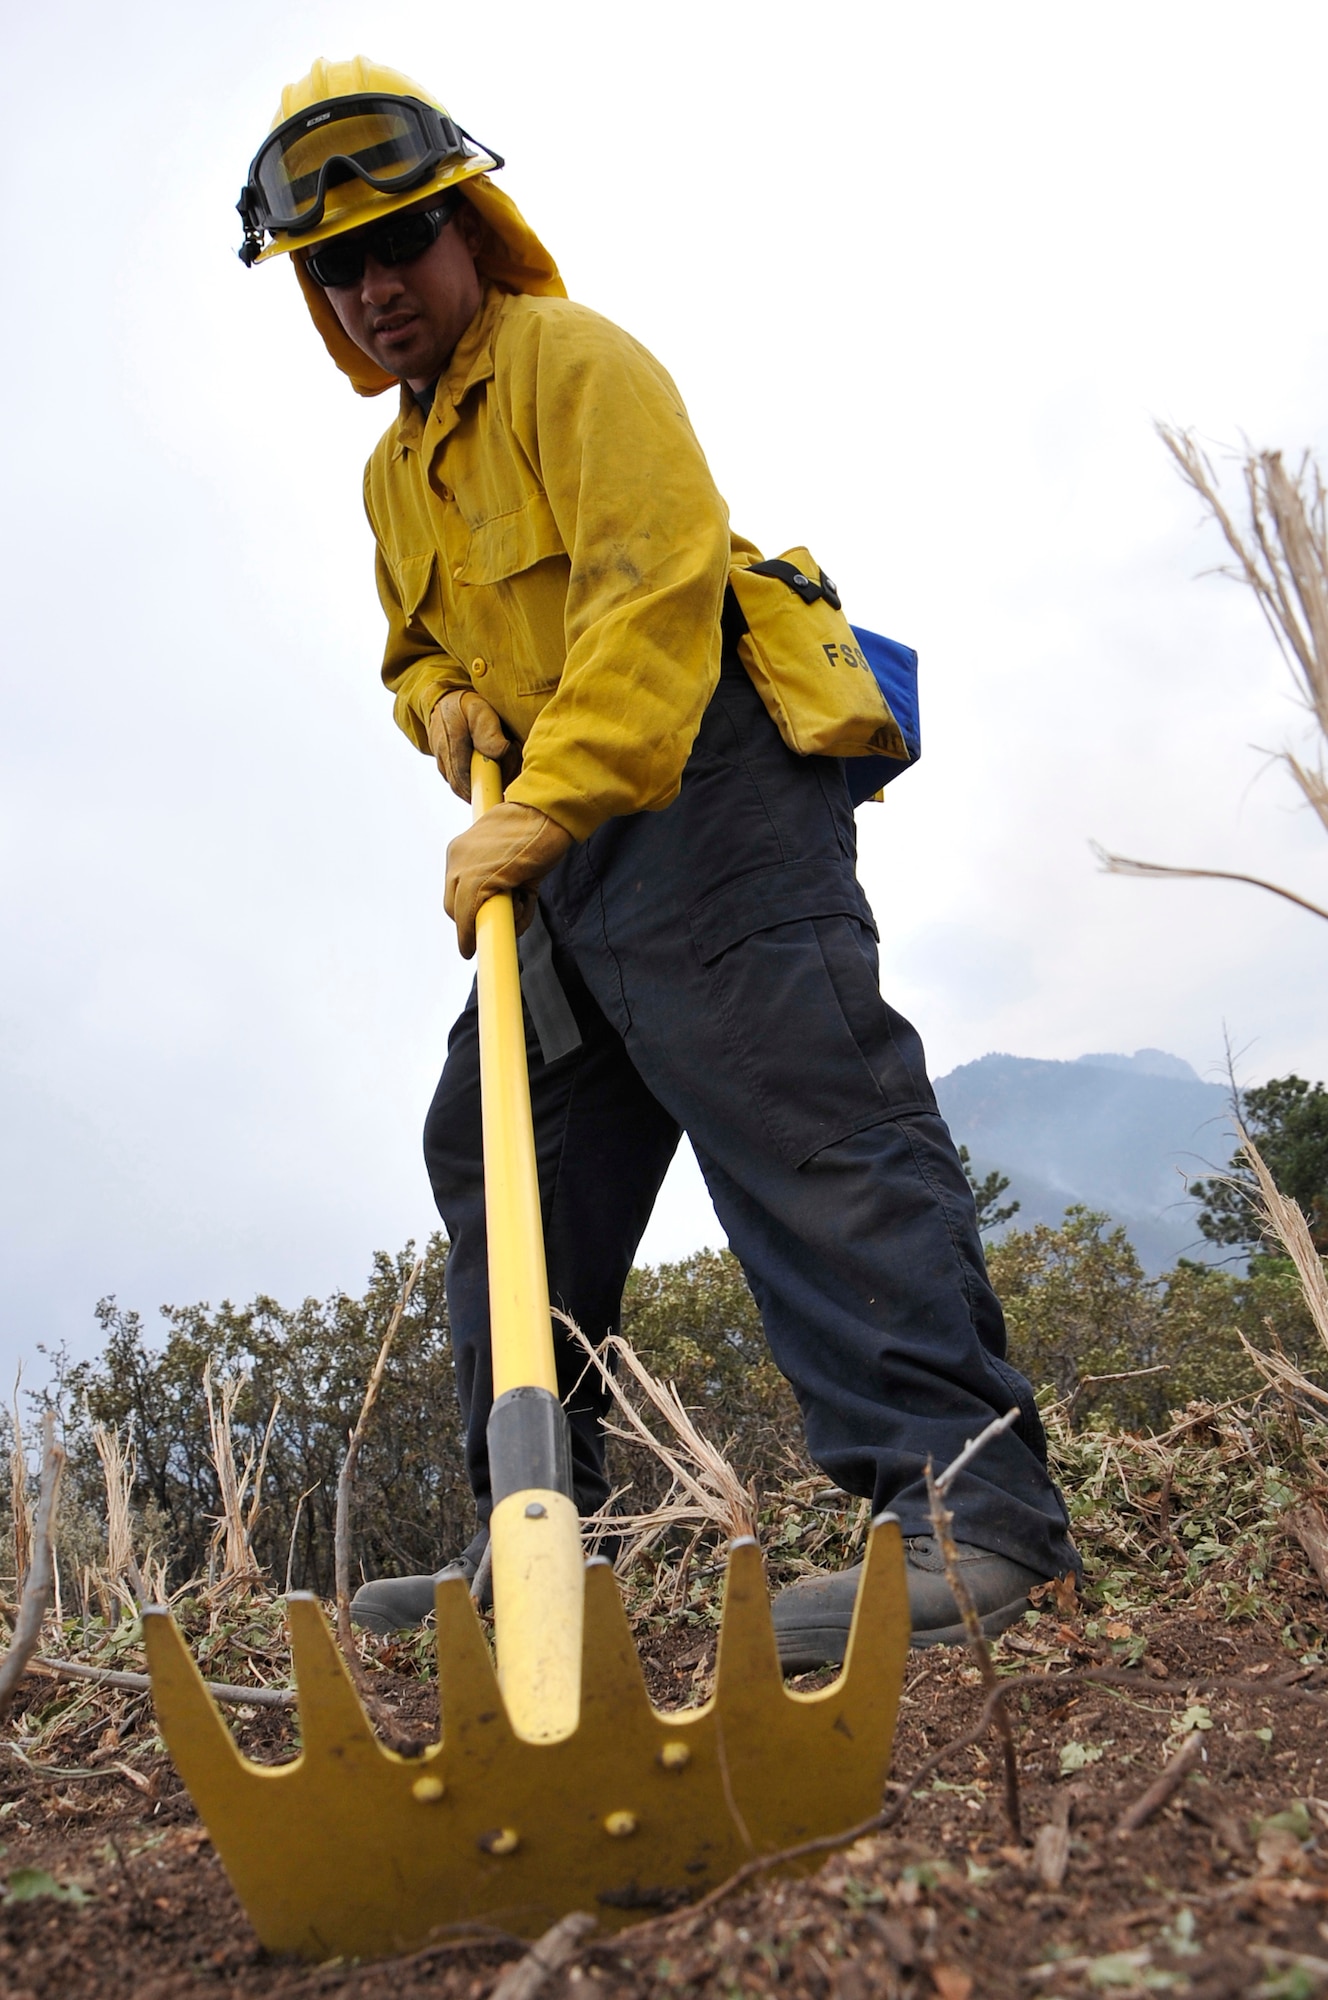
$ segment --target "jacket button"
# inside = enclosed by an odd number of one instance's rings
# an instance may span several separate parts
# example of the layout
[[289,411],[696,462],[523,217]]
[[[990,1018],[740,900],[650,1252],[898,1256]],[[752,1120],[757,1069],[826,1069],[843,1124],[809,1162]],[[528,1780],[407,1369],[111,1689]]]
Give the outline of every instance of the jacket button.
[[487,662],[482,658],[477,658],[472,661],[471,672],[473,680],[481,678],[488,672]]

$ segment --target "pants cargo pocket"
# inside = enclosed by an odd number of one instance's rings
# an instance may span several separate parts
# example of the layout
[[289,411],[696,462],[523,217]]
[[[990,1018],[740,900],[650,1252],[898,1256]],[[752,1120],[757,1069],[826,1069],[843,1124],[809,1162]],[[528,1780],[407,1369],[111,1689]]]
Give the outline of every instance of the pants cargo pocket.
[[704,900],[690,912],[691,931],[733,1066],[735,1087],[745,1090],[759,1113],[779,1157],[796,1167],[849,1134],[887,1118],[935,1109],[919,1041],[913,1029],[882,1000],[877,982],[874,927],[863,895],[852,875],[829,861],[789,864],[736,879]]

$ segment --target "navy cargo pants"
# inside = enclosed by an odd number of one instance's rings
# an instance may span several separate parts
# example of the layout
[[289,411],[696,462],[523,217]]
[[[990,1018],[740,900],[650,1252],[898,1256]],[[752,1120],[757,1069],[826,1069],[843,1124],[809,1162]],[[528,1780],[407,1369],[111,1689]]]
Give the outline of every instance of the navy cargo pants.
[[[969,1187],[930,1086],[918,1033],[880,997],[873,917],[855,875],[855,828],[840,763],[788,752],[734,653],[730,649],[672,806],[606,822],[544,881],[540,899],[557,969],[582,1032],[582,1047],[546,1066],[527,1021],[535,1127],[551,1296],[593,1340],[618,1327],[623,1286],[681,1131],[689,1135],[721,1223],[758,1304],[772,1354],[800,1402],[811,1458],[841,1487],[897,1514],[905,1535],[930,1533],[923,1467],[943,1468],[990,1418],[1017,1403],[1021,1420],[989,1446],[951,1491],[957,1536],[1051,1576],[1075,1565],[1063,1503],[1048,1474],[1043,1430],[1027,1383],[1006,1361],[1003,1313],[988,1281]],[[455,1026],[424,1134],[428,1172],[451,1243],[447,1287],[471,1482],[482,1519],[490,1509],[485,1432],[491,1392],[475,994]],[[601,1429],[606,1399],[581,1350],[559,1340],[559,1379],[572,1423],[576,1496],[584,1514],[608,1497]]]

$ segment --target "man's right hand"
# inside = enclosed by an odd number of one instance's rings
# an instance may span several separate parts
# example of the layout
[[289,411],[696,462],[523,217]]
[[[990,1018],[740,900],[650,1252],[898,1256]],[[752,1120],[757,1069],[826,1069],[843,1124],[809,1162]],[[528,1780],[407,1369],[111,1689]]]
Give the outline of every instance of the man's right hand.
[[[440,771],[456,795],[468,803],[471,798],[471,758],[473,749],[501,763],[513,747],[496,710],[476,692],[454,690],[443,695],[432,709],[428,723],[428,740]],[[515,775],[504,767],[504,778]]]

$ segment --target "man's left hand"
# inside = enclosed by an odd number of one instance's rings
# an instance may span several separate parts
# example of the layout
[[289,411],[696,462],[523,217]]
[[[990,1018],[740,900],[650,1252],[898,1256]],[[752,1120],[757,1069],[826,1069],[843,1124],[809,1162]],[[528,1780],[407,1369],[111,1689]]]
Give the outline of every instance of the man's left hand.
[[449,843],[446,864],[445,910],[456,923],[459,948],[464,959],[473,957],[476,947],[475,922],[478,908],[494,894],[512,893],[517,934],[522,934],[534,917],[539,884],[573,844],[572,836],[541,811],[515,802],[505,802],[486,811],[472,827]]

